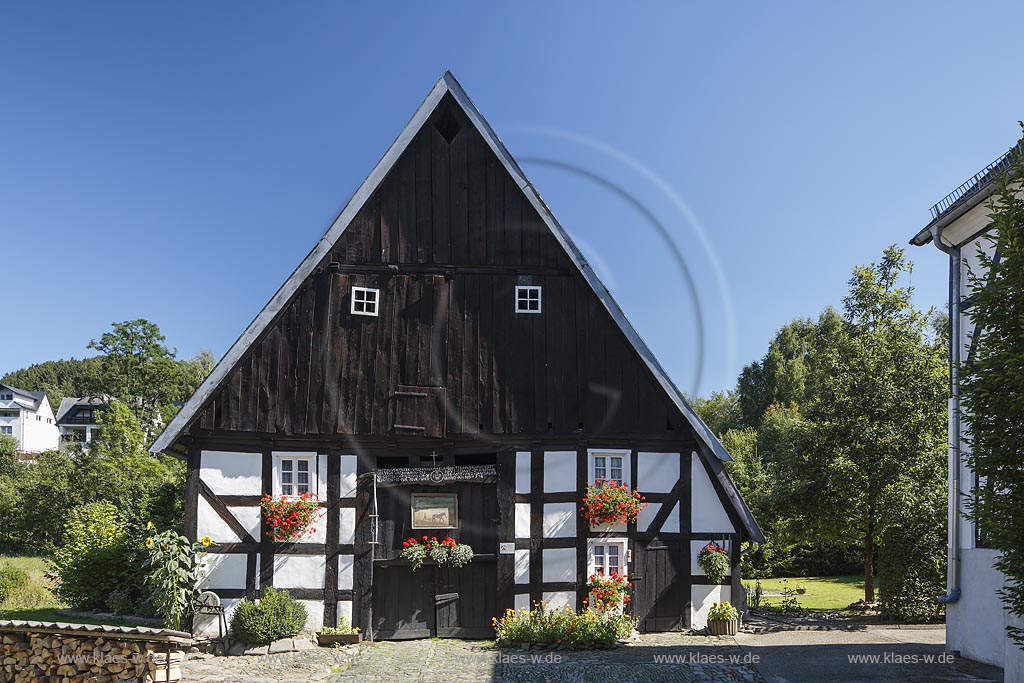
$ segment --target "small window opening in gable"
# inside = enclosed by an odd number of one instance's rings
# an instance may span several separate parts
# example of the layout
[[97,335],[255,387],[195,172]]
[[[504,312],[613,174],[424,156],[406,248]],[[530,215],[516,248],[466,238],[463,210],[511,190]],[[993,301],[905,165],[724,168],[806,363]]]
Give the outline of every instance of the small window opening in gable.
[[444,113],[437,119],[435,126],[438,131],[449,145],[455,137],[460,131],[462,127],[458,120],[452,113],[450,109],[446,109]]
[[379,300],[379,289],[359,287],[352,287],[352,294],[351,313],[357,315],[378,316]]
[[542,288],[539,286],[516,286],[515,313],[541,313],[542,307]]

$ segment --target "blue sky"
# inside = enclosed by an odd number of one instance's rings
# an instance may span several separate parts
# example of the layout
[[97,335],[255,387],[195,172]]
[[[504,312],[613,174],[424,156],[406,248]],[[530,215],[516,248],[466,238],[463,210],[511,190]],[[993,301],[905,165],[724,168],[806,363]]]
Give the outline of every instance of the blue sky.
[[[320,236],[446,67],[452,69],[565,225],[596,263],[634,323],[684,390],[700,394],[731,385],[742,365],[762,355],[774,330],[795,316],[811,316],[841,299],[852,265],[872,261],[890,242],[902,243],[929,220],[928,207],[1014,143],[1024,111],[1018,28],[1024,19],[1024,5],[991,3],[974,12],[957,3],[677,3],[629,5],[621,3],[401,4],[375,10],[341,2],[265,3],[90,3],[0,4],[0,252],[4,280],[0,373],[43,360],[87,355],[86,344],[116,321],[144,316],[159,324],[183,357],[207,349],[221,356]],[[931,247],[912,251],[920,306],[944,304],[946,261]],[[677,261],[649,219],[663,226],[683,258]]]

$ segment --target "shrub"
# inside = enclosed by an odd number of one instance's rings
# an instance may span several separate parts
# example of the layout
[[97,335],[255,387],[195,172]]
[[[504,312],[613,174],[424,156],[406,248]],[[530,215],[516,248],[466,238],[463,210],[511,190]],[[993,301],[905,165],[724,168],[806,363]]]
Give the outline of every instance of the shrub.
[[93,502],[78,506],[71,511],[64,525],[64,543],[52,552],[51,568],[57,582],[55,592],[60,599],[72,607],[89,609],[105,607],[107,596],[130,581],[131,567],[127,561],[126,535],[116,507],[108,502]]
[[0,603],[6,603],[14,593],[27,587],[29,583],[29,577],[28,573],[19,568],[9,564],[4,564],[0,569]]
[[578,612],[567,606],[561,609],[549,610],[542,603],[532,610],[522,609],[518,611],[508,609],[503,617],[492,619],[498,644],[504,646],[528,644],[557,645],[572,649],[592,647],[603,648],[611,647],[619,640],[628,636],[637,624],[632,617],[616,613],[602,614],[590,609]]
[[272,588],[268,588],[261,599],[257,602],[245,598],[238,604],[231,621],[231,628],[237,638],[244,642],[255,643],[265,643],[297,635],[304,628],[307,618],[305,606],[295,600],[285,591],[278,591]]
[[901,621],[919,621],[938,618],[941,606],[935,598],[945,591],[946,541],[943,527],[935,524],[933,519],[911,519],[901,525],[889,527],[883,532],[879,558],[879,586],[881,614],[885,617]]
[[204,536],[200,542],[193,543],[172,529],[159,533],[151,522],[146,526],[154,535],[147,538],[145,544],[149,554],[144,565],[146,569],[145,582],[150,588],[152,600],[167,626],[173,629],[179,629],[201,592],[199,586],[205,573],[204,564],[205,553],[201,550],[212,543],[210,536]]

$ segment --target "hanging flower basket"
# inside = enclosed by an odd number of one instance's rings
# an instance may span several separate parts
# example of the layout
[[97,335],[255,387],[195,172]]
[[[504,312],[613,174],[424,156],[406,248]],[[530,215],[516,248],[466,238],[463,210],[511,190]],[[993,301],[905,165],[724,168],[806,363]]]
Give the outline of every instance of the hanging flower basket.
[[435,537],[423,536],[421,540],[411,537],[403,542],[403,549],[400,555],[402,559],[409,561],[414,571],[418,570],[428,558],[438,565],[460,568],[471,562],[474,556],[474,551],[469,545],[457,543],[453,538],[449,536],[440,541]]
[[714,542],[710,542],[700,550],[698,560],[698,564],[710,580],[714,583],[720,583],[729,571],[729,555],[726,548]]
[[625,575],[620,576],[616,571],[609,576],[596,573],[589,577],[588,586],[590,590],[589,603],[591,608],[603,614],[609,614],[614,613],[621,614],[626,603],[630,602],[631,598],[627,593],[630,586]]
[[320,509],[320,504],[315,493],[305,493],[297,497],[290,496],[274,498],[267,494],[261,499],[261,505],[268,528],[268,534],[274,541],[283,542],[293,542],[317,530],[312,525]]
[[582,502],[581,514],[593,524],[612,524],[620,522],[635,522],[640,511],[647,506],[646,499],[636,490],[631,491],[626,484],[619,485],[611,481],[598,479],[596,483],[588,487]]

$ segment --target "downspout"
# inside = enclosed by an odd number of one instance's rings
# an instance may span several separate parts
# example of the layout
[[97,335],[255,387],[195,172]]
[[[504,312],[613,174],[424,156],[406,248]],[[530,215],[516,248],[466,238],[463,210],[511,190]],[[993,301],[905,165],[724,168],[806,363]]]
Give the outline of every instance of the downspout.
[[940,228],[932,228],[932,242],[940,250],[949,256],[950,274],[949,308],[950,312],[950,376],[951,402],[949,467],[952,504],[950,520],[947,577],[947,593],[937,598],[938,602],[947,605],[956,603],[961,596],[960,522],[961,498],[960,476],[961,472],[960,442],[961,434],[959,368],[961,361],[961,251],[960,247],[946,246],[942,241]]

